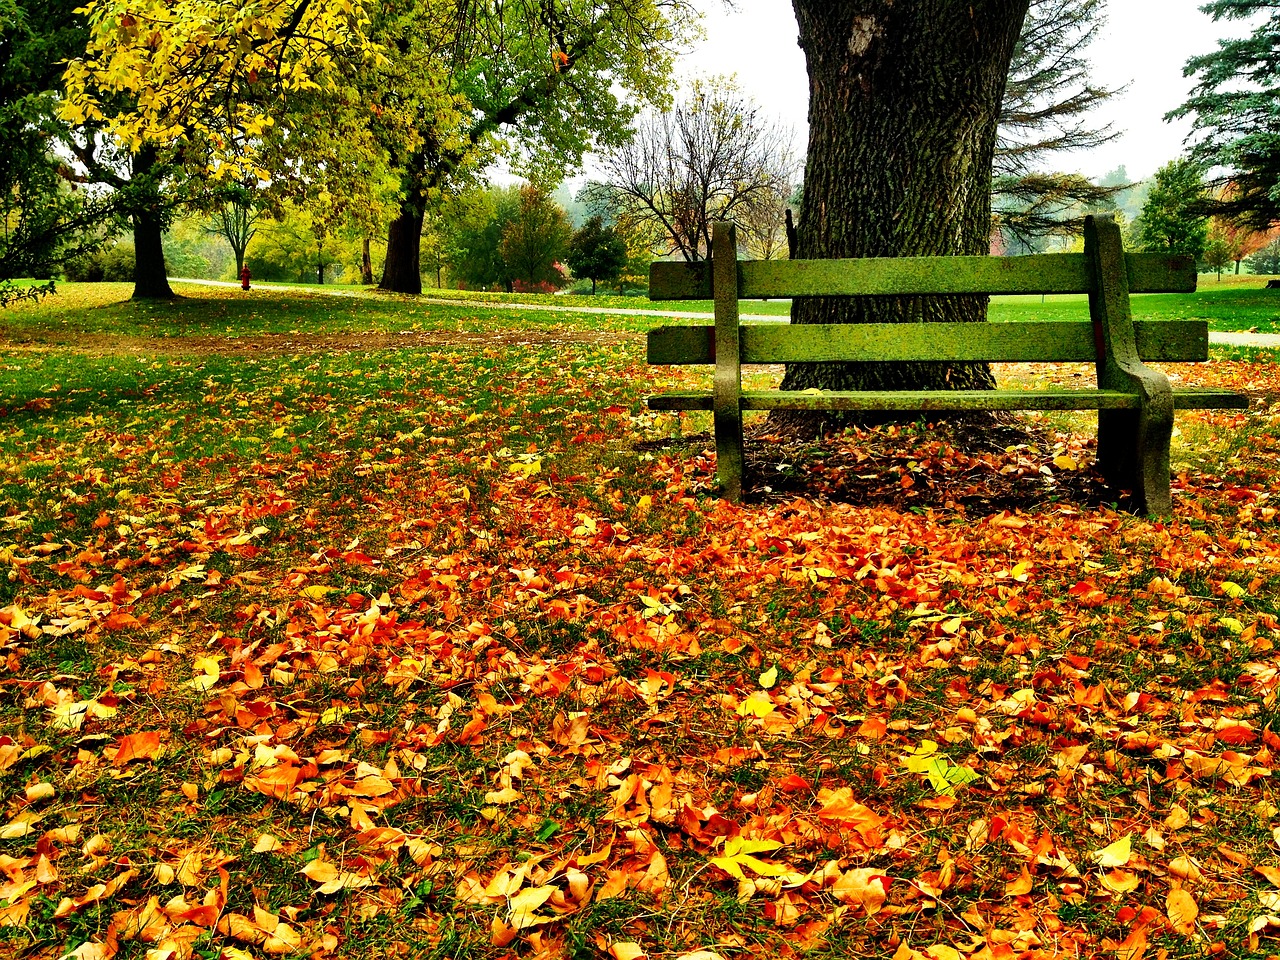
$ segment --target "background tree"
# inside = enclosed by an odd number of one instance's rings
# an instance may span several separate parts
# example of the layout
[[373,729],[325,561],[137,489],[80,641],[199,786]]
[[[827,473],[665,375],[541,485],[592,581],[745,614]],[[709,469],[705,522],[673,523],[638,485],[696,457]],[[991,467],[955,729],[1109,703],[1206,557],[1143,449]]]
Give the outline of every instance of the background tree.
[[0,0],[0,213],[4,224],[0,233],[0,304],[38,289],[14,287],[10,282],[15,277],[51,278],[64,263],[85,255],[115,235],[113,199],[82,188],[64,158],[51,148],[66,132],[56,115],[62,61],[82,49],[88,32],[83,18],[75,13],[78,0]]
[[1008,243],[1030,250],[1035,238],[1055,234],[1079,234],[1086,213],[1109,204],[1110,198],[1127,184],[1097,185],[1078,174],[1047,171],[1043,167],[1062,153],[1088,150],[1112,140],[1117,134],[1110,127],[1091,124],[1088,114],[1119,91],[1092,84],[1086,50],[1105,24],[1105,0],[1032,0],[1013,53],[1001,106],[993,173],[993,202],[998,224]]
[[1193,127],[1189,156],[1206,170],[1219,170],[1214,181],[1219,185],[1231,184],[1232,189],[1207,204],[1208,210],[1261,231],[1280,222],[1280,88],[1280,7],[1269,0],[1212,0],[1199,8],[1216,20],[1253,20],[1253,28],[1247,36],[1218,40],[1218,50],[1188,60],[1183,74],[1196,79],[1189,99],[1168,116],[1192,118]]
[[1272,275],[1280,274],[1280,238],[1276,238],[1247,258],[1246,263],[1253,274]]
[[1210,225],[1201,260],[1202,265],[1215,273],[1220,282],[1223,269],[1233,262],[1233,250],[1224,236]]
[[613,283],[620,278],[627,264],[628,256],[626,243],[611,226],[605,226],[602,216],[597,215],[589,218],[585,224],[572,235],[566,255],[566,261],[576,278],[591,279],[591,294],[595,296],[597,282]]
[[[1235,272],[1239,275],[1241,265],[1250,255],[1263,248],[1280,234],[1280,225],[1274,225],[1268,229],[1259,229],[1250,223],[1248,218],[1234,218],[1220,213],[1212,216],[1210,223],[1210,238],[1219,237],[1225,245],[1235,266]],[[1215,190],[1208,209],[1213,209],[1218,202],[1229,201],[1235,189],[1233,184],[1229,182]]]
[[[373,50],[361,28],[367,22],[359,4],[324,5],[305,0],[289,0],[246,7],[208,4],[205,0],[91,0],[83,10],[90,31],[83,53],[67,65],[60,116],[79,130],[71,149],[90,176],[115,190],[132,221],[137,257],[134,297],[171,297],[163,255],[162,234],[181,206],[197,199],[209,181],[277,180],[286,184],[288,164],[277,162],[274,176],[260,165],[282,155],[279,146],[287,142],[288,159],[295,162],[333,142],[317,136],[270,137],[279,120],[327,95],[327,125],[344,117],[345,77],[356,74]],[[332,170],[342,166],[332,152],[317,163]],[[275,142],[275,155],[263,146]]]
[[444,259],[452,276],[473,288],[484,289],[495,287],[510,291],[514,279],[501,252],[502,238],[507,226],[517,216],[520,202],[519,188],[514,187],[469,190],[442,204],[439,226],[443,239]]
[[669,249],[689,262],[706,258],[710,248],[710,222],[719,219],[752,219],[747,209],[756,204],[772,213],[777,197],[790,194],[793,167],[787,135],[764,115],[760,107],[740,93],[729,78],[696,79],[689,94],[664,113],[648,112],[637,121],[633,138],[601,157],[602,179],[590,188],[597,201],[616,209],[618,222],[629,225],[648,224],[658,229]]
[[251,272],[258,279],[324,284],[348,275],[358,275],[361,249],[359,238],[338,221],[317,216],[310,207],[287,205],[278,211],[278,216],[263,220],[247,257]]
[[739,230],[739,239],[745,248],[748,256],[754,259],[767,260],[788,257],[788,246],[786,230],[786,212],[790,206],[799,207],[795,193],[789,184],[777,183],[761,191],[752,201],[740,207],[735,217]]
[[1137,229],[1138,240],[1145,250],[1188,255],[1198,260],[1203,256],[1208,238],[1208,219],[1203,213],[1207,192],[1200,167],[1190,158],[1180,158],[1165,165],[1158,170],[1151,190],[1144,205]]
[[[1010,63],[1029,0],[920,0],[910,3],[875,0],[836,5],[823,0],[793,0],[810,81],[810,131],[804,182],[804,209],[798,228],[798,258],[819,258],[987,253],[991,230],[991,182],[998,122]],[[994,382],[987,366],[979,364],[826,364],[789,364],[783,389],[968,388],[991,387]],[[922,298],[797,298],[792,307],[792,323],[940,320],[985,321],[986,299],[979,297]]]
[[572,233],[572,227],[563,209],[543,189],[530,185],[519,189],[519,203],[515,215],[503,228],[499,249],[513,282],[527,289],[546,287],[557,289],[564,284],[565,276],[558,266],[567,253]]
[[259,202],[252,188],[236,184],[216,189],[213,199],[215,204],[210,215],[208,231],[226,240],[233,252],[235,260],[235,276],[239,276],[244,265],[245,254],[256,233],[256,225],[260,216]]
[[[490,5],[464,1],[451,5],[460,15],[447,60],[453,65],[441,86],[450,101],[463,105],[453,117],[431,110],[414,122],[418,146],[397,160],[402,174],[400,211],[389,228],[387,261],[380,287],[411,294],[420,291],[420,239],[423,219],[434,195],[454,187],[500,151],[514,161],[514,170],[545,182],[556,182],[592,148],[608,148],[622,142],[635,109],[629,101],[661,102],[672,73],[673,52],[687,33],[693,10],[687,0],[509,0],[504,4]],[[411,33],[420,29],[419,20],[408,23]]]

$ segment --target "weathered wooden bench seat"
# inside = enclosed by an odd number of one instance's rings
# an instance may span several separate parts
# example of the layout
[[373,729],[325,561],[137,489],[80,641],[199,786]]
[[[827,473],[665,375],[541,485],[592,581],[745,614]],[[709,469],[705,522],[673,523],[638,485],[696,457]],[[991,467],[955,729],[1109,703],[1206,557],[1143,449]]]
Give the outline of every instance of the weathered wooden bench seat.
[[[1174,409],[1247,407],[1245,396],[1218,389],[1172,389],[1166,376],[1142,361],[1207,361],[1208,333],[1205,321],[1133,322],[1130,311],[1129,292],[1193,292],[1197,282],[1191,258],[1123,252],[1118,228],[1108,216],[1087,219],[1085,253],[1005,257],[880,258],[815,261],[738,261],[734,227],[726,223],[714,225],[712,260],[704,263],[656,262],[650,269],[651,300],[715,299],[715,326],[666,326],[648,332],[648,361],[653,364],[716,364],[712,391],[664,393],[647,398],[651,409],[713,411],[719,484],[724,496],[736,500],[741,495],[743,467],[742,414],[743,410],[952,411],[1003,410],[1099,410],[1098,463],[1109,485],[1132,491],[1138,509],[1161,516],[1171,513],[1169,451]],[[741,365],[816,362],[820,361],[1094,362],[1098,386],[1072,389],[829,391],[743,391]],[[885,296],[959,294],[1043,294],[1089,293],[1090,320],[1005,323],[740,324],[738,300],[806,296]]]

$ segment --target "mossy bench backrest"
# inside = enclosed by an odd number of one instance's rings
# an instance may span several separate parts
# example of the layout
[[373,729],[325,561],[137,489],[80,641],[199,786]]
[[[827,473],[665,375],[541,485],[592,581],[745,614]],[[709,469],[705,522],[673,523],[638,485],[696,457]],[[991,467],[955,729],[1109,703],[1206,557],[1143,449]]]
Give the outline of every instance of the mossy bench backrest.
[[[935,323],[830,325],[744,325],[741,329],[740,363],[780,363],[843,360],[890,361],[924,360],[989,362],[1096,361],[1100,351],[1092,326],[1083,320],[1026,324]],[[936,257],[844,259],[821,261],[737,261],[737,300],[813,296],[894,296],[944,294],[1031,294],[1088,293],[1095,288],[1085,254],[1048,254],[1022,257]],[[1205,321],[1133,323],[1138,353],[1144,360],[1189,361],[1207,359],[1208,331]],[[1124,256],[1129,292],[1193,292],[1197,286],[1192,258],[1130,252]],[[649,332],[648,361],[655,364],[690,364],[714,362],[714,326],[667,326]],[[711,263],[654,262],[650,276],[650,298],[656,301],[715,299]]]

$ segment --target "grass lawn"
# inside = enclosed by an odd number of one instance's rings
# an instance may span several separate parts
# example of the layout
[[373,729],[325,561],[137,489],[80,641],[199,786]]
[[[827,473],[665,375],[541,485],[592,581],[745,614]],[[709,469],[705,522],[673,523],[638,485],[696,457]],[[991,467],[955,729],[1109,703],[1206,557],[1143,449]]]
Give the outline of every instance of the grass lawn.
[[[850,432],[815,445],[768,438],[757,420],[750,446],[757,498],[737,506],[713,498],[709,418],[647,412],[642,396],[707,373],[646,367],[640,333],[653,319],[201,287],[171,306],[113,303],[126,288],[64,285],[56,298],[0,313],[0,956],[46,957],[610,957],[1007,958],[1069,955],[1266,957],[1280,952],[1280,802],[1271,763],[1280,746],[1280,547],[1274,465],[1280,453],[1280,373],[1274,352],[1216,352],[1213,364],[1169,367],[1184,382],[1236,386],[1256,398],[1251,411],[1180,413],[1174,445],[1176,517],[1162,524],[1116,511],[1091,475],[1092,432],[1085,416],[1028,417],[986,437],[914,426]],[[1224,289],[1161,310],[1215,310],[1215,328],[1261,326],[1264,293]],[[999,375],[1023,380],[1079,373],[1016,366]]]

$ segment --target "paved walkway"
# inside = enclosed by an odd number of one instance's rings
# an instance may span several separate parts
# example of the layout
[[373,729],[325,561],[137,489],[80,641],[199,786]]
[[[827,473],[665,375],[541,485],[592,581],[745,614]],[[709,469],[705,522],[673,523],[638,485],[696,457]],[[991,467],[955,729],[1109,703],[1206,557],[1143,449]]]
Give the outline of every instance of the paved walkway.
[[[657,310],[641,308],[625,308],[565,306],[549,304],[512,304],[501,302],[419,297],[415,302],[454,306],[470,303],[481,303],[490,308],[575,313],[620,315],[683,319],[710,320],[712,315],[705,313]],[[1210,331],[1209,340],[1215,344],[1280,349],[1280,334]],[[320,285],[302,287],[253,283],[253,289],[353,297],[366,296],[364,290],[340,290]],[[239,282],[196,279],[170,278],[170,283],[185,283],[207,286],[239,288]],[[741,319],[754,322],[788,322],[786,316],[742,314]]]

